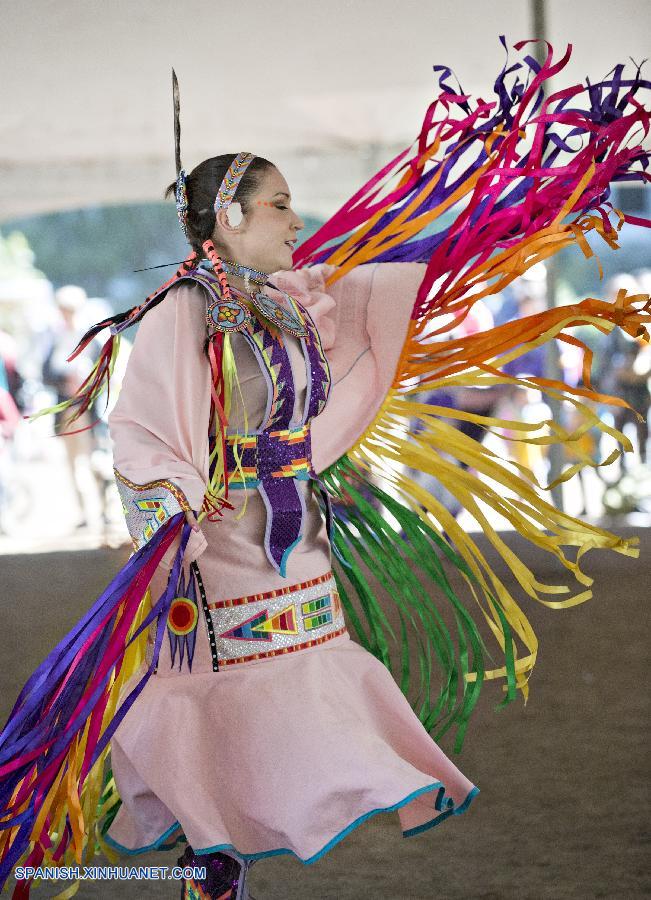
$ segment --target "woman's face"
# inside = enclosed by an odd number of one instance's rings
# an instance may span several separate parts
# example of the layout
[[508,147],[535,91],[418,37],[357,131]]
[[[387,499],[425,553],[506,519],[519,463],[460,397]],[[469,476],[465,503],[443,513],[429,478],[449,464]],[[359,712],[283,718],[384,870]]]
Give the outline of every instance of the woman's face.
[[238,263],[269,273],[292,268],[292,259],[298,231],[304,227],[304,223],[291,207],[291,198],[289,188],[283,176],[274,166],[265,171],[254,194],[248,201],[247,213],[238,225],[231,225],[224,221],[224,216],[218,217],[215,236],[219,244],[226,247],[229,258]]

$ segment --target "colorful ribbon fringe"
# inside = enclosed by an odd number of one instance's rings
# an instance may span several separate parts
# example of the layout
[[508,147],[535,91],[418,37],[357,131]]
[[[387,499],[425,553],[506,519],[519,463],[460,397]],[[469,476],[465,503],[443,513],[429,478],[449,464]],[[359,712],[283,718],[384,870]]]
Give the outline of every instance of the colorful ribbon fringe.
[[[544,97],[545,82],[566,67],[571,49],[556,63],[550,46],[543,66],[532,58],[504,67],[495,84],[496,101],[475,101],[449,86],[450,69],[438,66],[440,94],[427,111],[418,141],[382,169],[296,252],[296,267],[325,262],[338,266],[330,284],[360,264],[389,261],[427,261],[427,265],[391,390],[375,419],[356,445],[327,472],[326,481],[335,502],[337,574],[349,617],[361,643],[392,669],[388,637],[397,645],[401,661],[400,684],[428,729],[438,725],[437,738],[454,725],[458,731],[454,750],[459,750],[482,680],[504,679],[505,704],[521,691],[525,701],[539,646],[534,631],[503,579],[446,507],[409,475],[410,469],[433,477],[474,517],[525,595],[552,608],[561,609],[589,599],[592,580],[581,569],[581,557],[589,548],[605,548],[636,556],[632,543],[563,513],[541,498],[541,486],[526,466],[505,461],[453,426],[452,419],[474,422],[508,440],[544,445],[565,442],[577,459],[556,481],[565,481],[585,466],[596,466],[582,448],[581,439],[592,427],[631,447],[626,438],[601,421],[590,404],[626,404],[593,391],[590,383],[591,351],[570,332],[577,326],[590,324],[606,334],[616,326],[647,341],[651,312],[649,296],[620,293],[614,303],[592,298],[455,340],[444,340],[480,299],[496,294],[533,265],[576,243],[587,258],[594,255],[585,236],[592,231],[613,249],[623,222],[647,226],[651,223],[619,213],[607,202],[613,182],[648,181],[648,153],[642,147],[651,119],[637,97],[651,85],[639,77],[625,78],[621,64],[602,83],[573,86]],[[421,393],[435,390],[499,385],[534,387],[550,398],[572,404],[579,423],[569,432],[553,421],[530,423],[511,422],[422,403]],[[460,661],[455,661],[447,634],[435,621],[428,590],[457,605],[435,559],[451,560],[451,553],[502,653],[505,664],[486,670],[478,625],[467,610],[468,643],[459,633]],[[553,379],[509,377],[502,369],[507,362],[553,339],[573,344],[584,352],[583,385],[574,388]],[[566,584],[542,585],[494,529],[495,513],[531,542],[554,555],[580,585],[579,592],[560,601],[544,597],[571,593]],[[383,601],[397,604],[402,633],[396,638],[367,579],[377,577],[386,589]],[[433,656],[442,668],[438,701],[428,700]],[[415,688],[408,663],[416,655],[421,678]],[[353,584],[361,616],[343,582]],[[384,524],[388,516],[399,523],[400,533]],[[461,701],[454,707],[452,689],[460,691]],[[427,558],[424,539],[432,544]],[[566,547],[579,548],[573,558]]]
[[[37,867],[47,860],[56,865],[87,864],[95,851],[94,835],[98,812],[109,811],[101,796],[106,789],[103,779],[109,740],[144,687],[156,665],[169,609],[191,529],[180,512],[161,527],[147,544],[136,552],[82,619],[54,649],[30,677],[17,700],[0,737],[0,886],[4,884],[14,866],[26,855],[24,865]],[[147,614],[145,601],[151,579],[168,546],[181,534],[166,590]],[[157,618],[158,626],[152,661],[144,675],[117,709],[121,689],[140,663],[147,627]],[[17,898],[29,897],[29,881],[17,883],[13,896]]]

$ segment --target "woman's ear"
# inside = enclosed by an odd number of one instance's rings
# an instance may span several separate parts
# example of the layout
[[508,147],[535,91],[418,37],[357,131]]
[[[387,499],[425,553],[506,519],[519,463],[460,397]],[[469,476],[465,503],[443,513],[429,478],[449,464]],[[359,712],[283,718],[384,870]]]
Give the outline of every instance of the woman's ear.
[[238,230],[244,218],[242,211],[241,203],[232,203],[226,209],[222,208],[217,211],[216,218],[216,225],[220,227],[228,233]]
[[241,204],[237,202],[233,202],[228,207],[226,211],[228,221],[231,227],[236,228],[242,223],[244,217]]

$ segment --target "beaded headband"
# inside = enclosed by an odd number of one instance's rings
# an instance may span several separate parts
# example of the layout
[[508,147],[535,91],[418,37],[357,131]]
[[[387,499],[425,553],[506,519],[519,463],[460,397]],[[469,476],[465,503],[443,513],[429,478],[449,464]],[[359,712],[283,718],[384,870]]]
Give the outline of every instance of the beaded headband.
[[216,214],[219,209],[227,209],[229,205],[233,202],[237,188],[246,171],[255,158],[253,154],[246,152],[240,152],[232,161],[217,193],[214,205],[214,210]]
[[[244,152],[236,156],[230,166],[219,188],[214,205],[215,214],[220,209],[227,209],[233,201],[236,192],[240,182],[249,166],[256,157],[252,154]],[[176,208],[180,226],[185,236],[189,241],[189,236],[187,224],[188,200],[187,193],[187,172],[182,167],[178,172],[175,191]]]

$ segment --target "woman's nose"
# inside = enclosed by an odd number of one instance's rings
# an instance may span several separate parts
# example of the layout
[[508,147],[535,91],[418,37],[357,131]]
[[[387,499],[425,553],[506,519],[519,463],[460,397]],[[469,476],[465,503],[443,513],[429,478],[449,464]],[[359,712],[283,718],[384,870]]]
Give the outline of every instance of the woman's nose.
[[294,225],[295,230],[298,231],[302,230],[305,226],[304,222],[302,220],[299,216],[295,214],[295,218]]

